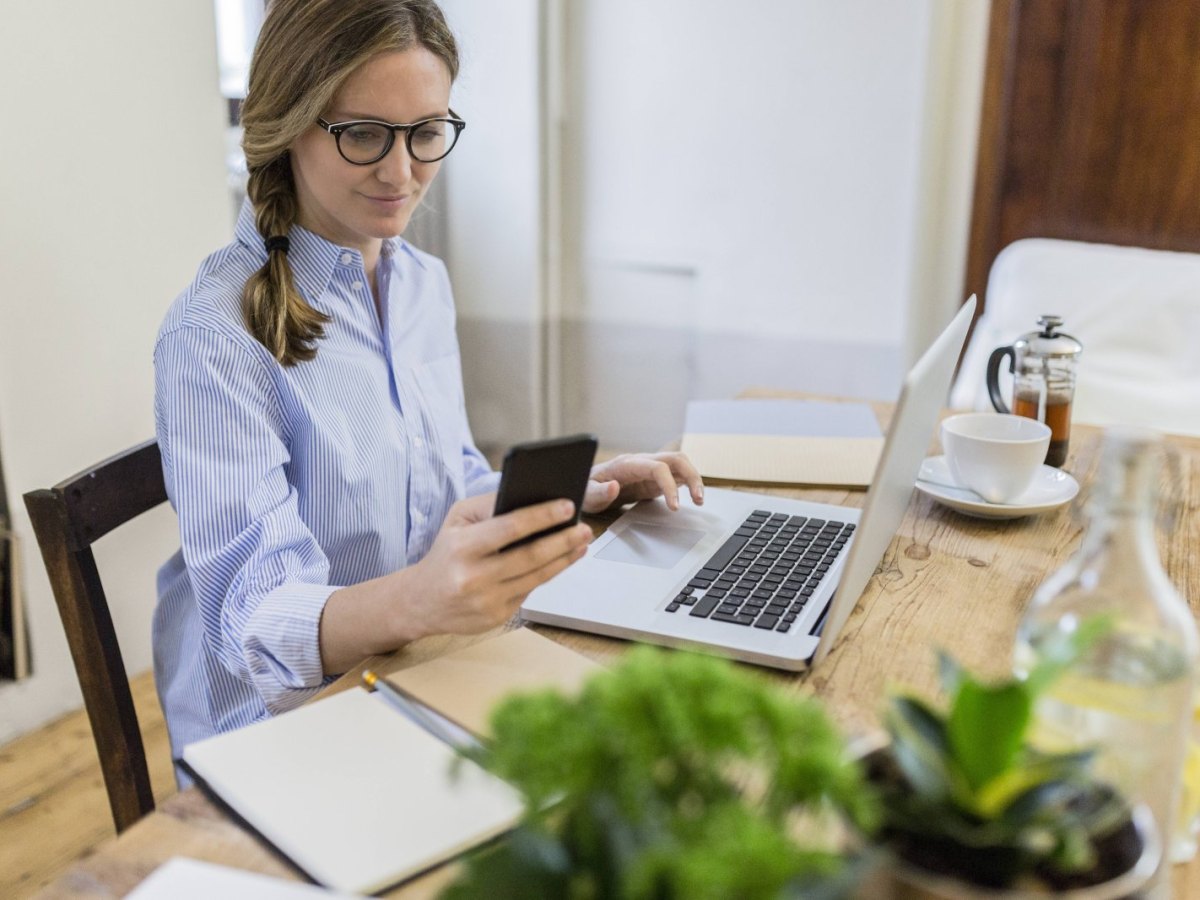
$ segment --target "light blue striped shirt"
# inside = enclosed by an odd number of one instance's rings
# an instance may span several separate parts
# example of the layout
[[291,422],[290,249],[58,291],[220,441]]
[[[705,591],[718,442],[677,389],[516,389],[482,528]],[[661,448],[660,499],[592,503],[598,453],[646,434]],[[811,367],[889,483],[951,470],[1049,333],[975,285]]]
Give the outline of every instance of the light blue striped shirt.
[[160,569],[153,633],[156,678],[176,756],[192,741],[241,726],[300,704],[324,684],[317,632],[323,605],[335,589],[389,573],[419,560],[428,550],[450,506],[463,496],[493,490],[498,479],[474,445],[465,416],[453,301],[444,264],[397,238],[385,242],[376,274],[384,315],[378,316],[361,255],[295,226],[288,256],[299,289],[312,306],[332,317],[314,360],[283,368],[243,325],[241,294],[245,282],[267,259],[249,203],[241,210],[234,242],[205,260],[191,286],[171,305],[154,351],[156,428],[168,494],[180,520],[181,550]]

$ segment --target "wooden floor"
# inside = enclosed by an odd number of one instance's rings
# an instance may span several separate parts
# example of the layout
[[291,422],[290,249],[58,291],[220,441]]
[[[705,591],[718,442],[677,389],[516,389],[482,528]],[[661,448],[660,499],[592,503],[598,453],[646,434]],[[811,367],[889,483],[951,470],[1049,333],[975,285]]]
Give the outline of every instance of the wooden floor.
[[[74,860],[115,833],[90,727],[82,708],[30,734],[0,747],[0,898],[26,898],[62,872]],[[150,672],[130,680],[142,730],[154,793],[158,800],[175,791],[167,734]]]

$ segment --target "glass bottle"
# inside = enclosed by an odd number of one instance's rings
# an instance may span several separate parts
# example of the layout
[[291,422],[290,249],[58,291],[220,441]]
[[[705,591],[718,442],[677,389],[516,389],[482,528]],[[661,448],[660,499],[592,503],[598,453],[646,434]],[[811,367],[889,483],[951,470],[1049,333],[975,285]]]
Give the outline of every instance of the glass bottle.
[[[1108,429],[1089,507],[1089,522],[1079,552],[1037,589],[1018,629],[1014,658],[1017,674],[1027,673],[1043,649],[1095,616],[1105,616],[1110,626],[1039,700],[1035,712],[1034,739],[1049,751],[1097,747],[1094,772],[1120,789],[1131,802],[1143,802],[1151,809],[1164,846],[1169,848],[1181,799],[1181,777],[1191,734],[1199,642],[1195,617],[1163,572],[1155,540],[1155,512],[1163,450],[1161,435],[1142,429]],[[1144,896],[1169,897],[1169,849]]]

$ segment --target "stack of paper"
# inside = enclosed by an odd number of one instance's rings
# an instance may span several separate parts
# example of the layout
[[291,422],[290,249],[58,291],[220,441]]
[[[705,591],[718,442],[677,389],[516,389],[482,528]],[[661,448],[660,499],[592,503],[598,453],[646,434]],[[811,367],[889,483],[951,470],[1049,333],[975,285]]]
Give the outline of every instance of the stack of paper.
[[859,403],[837,403],[775,399],[749,399],[720,401],[693,401],[688,404],[682,448],[705,478],[729,481],[866,487],[870,484],[884,441],[876,416],[868,405]]

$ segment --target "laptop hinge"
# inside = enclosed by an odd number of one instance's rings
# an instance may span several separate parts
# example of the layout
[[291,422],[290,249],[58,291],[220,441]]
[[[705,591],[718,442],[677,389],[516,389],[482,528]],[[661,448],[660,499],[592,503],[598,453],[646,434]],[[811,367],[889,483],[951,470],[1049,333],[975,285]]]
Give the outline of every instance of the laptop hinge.
[[816,637],[820,637],[827,618],[834,601],[835,594],[831,594],[820,615],[809,631],[810,636]]

